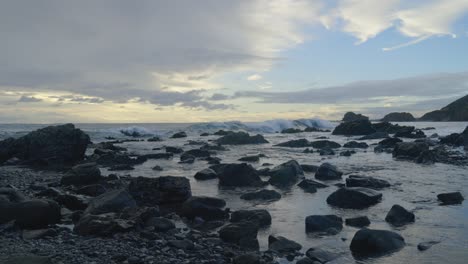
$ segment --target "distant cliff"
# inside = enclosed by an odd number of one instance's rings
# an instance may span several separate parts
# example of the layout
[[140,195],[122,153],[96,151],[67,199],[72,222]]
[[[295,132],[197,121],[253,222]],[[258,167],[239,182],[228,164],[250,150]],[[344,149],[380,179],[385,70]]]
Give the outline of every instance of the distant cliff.
[[418,120],[425,121],[468,121],[468,95],[467,95],[453,102],[439,110],[433,111],[425,114]]

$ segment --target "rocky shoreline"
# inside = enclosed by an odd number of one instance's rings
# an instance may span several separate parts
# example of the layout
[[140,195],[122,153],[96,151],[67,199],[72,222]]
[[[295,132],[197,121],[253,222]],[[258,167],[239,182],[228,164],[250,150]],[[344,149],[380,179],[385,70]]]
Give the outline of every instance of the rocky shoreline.
[[[271,214],[265,209],[231,211],[226,205],[226,201],[217,197],[193,196],[189,180],[184,177],[163,176],[155,178],[121,176],[111,171],[128,171],[150,159],[170,159],[180,154],[180,164],[188,164],[203,160],[210,166],[194,175],[197,180],[219,179],[219,188],[255,188],[259,190],[244,194],[239,198],[247,200],[273,201],[281,199],[281,193],[262,188],[269,185],[282,189],[297,185],[306,192],[314,193],[334,182],[340,187],[325,200],[332,207],[358,210],[373,206],[382,200],[381,190],[390,186],[389,182],[371,177],[350,174],[342,185],[343,173],[333,165],[325,162],[318,166],[303,164],[291,159],[273,168],[256,169],[247,162],[258,162],[261,155],[241,157],[241,163],[223,163],[215,154],[220,151],[228,151],[225,145],[260,145],[270,143],[261,135],[250,135],[244,132],[219,131],[215,142],[187,142],[198,147],[188,150],[167,146],[165,151],[136,156],[118,145],[123,141],[113,141],[91,144],[89,137],[71,124],[40,129],[18,139],[8,139],[0,142],[0,212],[0,263],[246,263],[278,263],[280,258],[298,263],[324,263],[340,257],[324,248],[310,248],[303,254],[301,245],[285,237],[269,235],[267,251],[260,251],[257,235],[260,229],[271,224]],[[343,156],[354,155],[356,149],[366,149],[371,147],[362,140],[381,139],[374,147],[374,153],[389,152],[396,159],[425,164],[442,163],[464,166],[468,164],[468,158],[452,149],[459,147],[468,148],[468,126],[463,132],[440,138],[435,135],[427,137],[423,131],[411,127],[394,125],[387,122],[373,123],[359,117],[354,120],[344,122],[335,128],[332,135],[363,136],[357,141],[350,141],[343,145],[324,139],[313,141],[302,139],[283,142],[275,146],[286,148],[302,148],[309,153],[319,152],[321,156],[334,155],[338,151]],[[350,249],[356,258],[376,257],[400,250],[405,246],[404,238],[394,231],[367,229],[369,221],[366,216],[344,219],[336,215],[310,215],[305,220],[306,232],[327,236],[339,233],[344,224],[363,227],[351,240]],[[414,222],[415,215],[396,203],[387,214],[385,221],[397,227]],[[463,202],[462,193],[440,193],[436,198],[443,204],[459,204]],[[284,133],[313,133],[321,130],[307,129],[303,131],[285,131]],[[304,179],[305,172],[314,172],[316,180]],[[175,133],[172,138],[182,140],[188,136],[184,133]],[[100,174],[103,167],[112,172],[106,175]],[[421,248],[429,248],[432,244],[424,244]],[[162,140],[151,137],[150,142]],[[92,154],[85,155],[87,148]]]

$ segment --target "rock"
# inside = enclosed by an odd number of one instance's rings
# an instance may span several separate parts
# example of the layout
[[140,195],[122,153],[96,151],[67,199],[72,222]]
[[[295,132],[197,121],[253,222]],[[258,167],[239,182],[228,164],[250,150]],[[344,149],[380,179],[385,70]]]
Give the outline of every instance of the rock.
[[153,136],[155,137],[148,138],[147,141],[150,142],[159,142],[163,140],[157,136]]
[[299,139],[295,140],[292,140],[285,142],[277,144],[274,146],[287,147],[294,148],[298,148],[309,147],[310,146],[310,142],[306,139]]
[[254,155],[256,156],[249,156],[243,157],[237,160],[240,160],[238,161],[253,162],[259,162],[260,158],[258,155]]
[[101,180],[101,173],[99,168],[98,168],[96,163],[91,162],[91,163],[80,164],[75,166],[62,177],[61,182],[62,185],[86,185],[95,183]]
[[307,257],[303,257],[305,258],[300,259],[295,263],[297,264],[316,264],[319,262],[314,261]]
[[4,215],[7,219],[2,217],[1,219],[3,223],[7,222],[11,220],[15,220],[18,226],[24,229],[38,229],[47,227],[48,225],[55,224],[59,222],[61,218],[61,213],[59,205],[56,202],[48,200],[41,200],[35,199],[33,200],[27,200],[17,203],[10,203],[5,206],[5,203],[0,203],[0,215]]
[[388,187],[390,187],[390,183],[384,180],[378,179],[371,177],[355,175],[350,175],[346,180],[346,186],[349,187],[364,187],[374,189],[380,189]]
[[210,134],[205,132],[206,133],[201,133],[200,136],[203,137],[210,136]]
[[383,148],[395,148],[398,143],[403,142],[401,139],[397,138],[386,138],[378,143],[379,146]]
[[381,201],[382,194],[375,191],[374,190],[361,187],[353,187],[349,188],[341,188],[336,191],[330,195],[327,199],[327,203],[333,206],[341,208],[352,209],[363,209],[376,204]]
[[310,215],[312,216],[307,216],[305,220],[306,228],[306,232],[330,234],[335,234],[341,231],[343,227],[342,218],[339,217],[335,215]]
[[258,228],[257,223],[253,222],[244,221],[237,223],[231,223],[221,228],[218,232],[220,238],[224,241],[229,243],[233,243],[238,245],[242,248],[258,250],[259,246],[257,238]]
[[13,188],[3,187],[5,188],[0,188],[0,205],[3,201],[7,201],[13,203],[18,203],[26,200],[26,197],[21,193],[17,190]]
[[78,210],[84,210],[87,208],[89,201],[88,197],[82,196],[84,195],[64,194],[60,194],[56,199],[57,202],[62,205],[68,209],[73,211]]
[[333,149],[327,148],[323,148],[325,149],[320,149],[319,153],[321,156],[330,155],[335,155],[335,151],[334,153]]
[[397,144],[392,152],[392,156],[395,158],[402,159],[415,160],[420,156],[422,152],[430,150],[429,149],[429,147],[427,143],[419,142],[402,142]]
[[313,261],[316,261],[320,263],[325,263],[330,262],[340,257],[340,255],[336,253],[322,249],[316,248],[311,248],[306,252],[306,256]]
[[423,251],[427,250],[433,246],[434,245],[440,243],[440,241],[429,241],[427,242],[423,242],[418,244],[417,246],[418,250]]
[[359,121],[345,122],[340,124],[336,127],[335,128],[332,133],[334,135],[349,135],[347,136],[356,135],[368,135],[373,133],[376,132],[371,123],[369,120],[361,120]]
[[351,251],[355,256],[364,257],[374,257],[384,255],[398,251],[404,247],[405,243],[404,238],[397,233],[385,230],[375,230],[364,228],[356,232],[351,242],[350,247]]
[[237,256],[233,259],[233,264],[261,264],[262,262],[260,256],[256,254],[250,253],[249,254],[245,254]]
[[319,166],[314,165],[302,164],[301,165],[301,166],[304,172],[316,172],[318,170]]
[[51,228],[47,228],[47,229],[25,230],[24,229],[22,233],[22,237],[24,240],[33,239],[38,239],[46,237],[54,237],[58,235],[57,231],[56,230]]
[[163,168],[160,166],[157,165],[153,167],[152,170],[157,171],[163,171]]
[[329,163],[322,163],[315,174],[315,178],[319,180],[339,180],[342,178],[343,172],[340,171],[334,166]]
[[191,197],[191,188],[189,180],[185,177],[163,176],[164,177],[152,178],[138,177],[132,179],[128,188],[130,193],[140,206],[145,205],[145,206],[164,205],[172,205],[181,204]]
[[178,240],[174,239],[173,240],[169,240],[168,243],[171,246],[180,249],[186,250],[190,250],[194,249],[194,243],[191,241],[187,239]]
[[369,120],[369,118],[368,117],[361,114],[356,114],[353,112],[346,112],[342,120],[344,122],[350,122],[364,120]]
[[340,156],[344,156],[348,157],[354,154],[356,154],[356,151],[352,150],[347,150],[342,152],[341,151]]
[[180,214],[190,219],[194,219],[195,217],[199,217],[206,221],[215,220],[222,220],[228,218],[228,213],[222,209],[227,203],[223,200],[218,198],[203,196],[193,196],[186,200],[183,204],[181,209]]
[[219,144],[224,145],[236,145],[255,144],[260,144],[269,143],[262,135],[258,134],[254,136],[250,136],[248,133],[244,132],[229,132],[229,133],[224,136],[223,136],[215,141]]
[[393,225],[394,226],[399,227],[403,226],[408,223],[413,223],[415,220],[415,215],[411,212],[407,211],[406,209],[399,205],[395,204],[387,214],[385,218],[385,221]]
[[438,200],[444,205],[447,205],[460,204],[463,202],[464,198],[460,192],[453,192],[449,193],[442,193],[437,195]]
[[54,263],[50,257],[46,256],[26,255],[28,256],[12,256],[7,259],[3,264],[52,264]]
[[92,185],[88,185],[81,187],[76,190],[76,193],[79,194],[95,197],[100,195],[106,192],[107,190],[103,185],[97,184],[90,184]]
[[259,191],[247,193],[241,195],[240,198],[246,200],[258,200],[271,201],[275,201],[281,199],[281,194],[276,191],[272,190],[266,190],[264,189]]
[[219,130],[214,133],[212,134],[215,135],[220,136],[224,136],[230,133],[232,133],[232,131],[229,131]]
[[189,155],[193,156],[197,158],[203,158],[210,157],[211,154],[210,151],[202,149],[190,149],[192,150],[185,151],[182,155],[182,156]]
[[173,229],[176,227],[174,223],[170,220],[166,218],[160,217],[150,217],[145,223],[145,227],[153,227],[155,231],[160,232],[165,232]]
[[426,121],[468,121],[468,95],[467,95],[453,102],[439,110],[434,111],[424,114],[419,120]]
[[270,235],[268,238],[268,249],[274,251],[278,252],[282,254],[291,253],[301,250],[302,246],[298,243],[281,236],[276,236]]
[[196,157],[192,155],[184,154],[186,155],[182,154],[180,158],[180,162],[178,163],[185,164],[190,164],[194,163]]
[[134,167],[130,165],[126,164],[117,164],[112,166],[107,170],[112,171],[123,171],[134,170]]
[[113,212],[119,212],[127,207],[136,207],[137,205],[135,201],[131,195],[127,191],[123,189],[117,189],[119,190],[114,190],[103,194],[99,196],[94,198],[90,201],[88,206],[84,212],[84,214],[95,214],[95,215]]
[[349,218],[345,219],[345,224],[350,226],[362,228],[363,227],[368,226],[370,225],[370,221],[367,216],[358,216],[360,217]]
[[369,140],[380,139],[389,138],[389,134],[386,132],[382,132],[378,131],[378,132],[371,133],[371,134],[360,137],[359,140]]
[[165,149],[166,152],[169,153],[178,154],[183,153],[183,149],[181,148],[169,146],[166,146]]
[[89,136],[79,129],[76,129],[73,124],[66,124],[64,125],[50,126],[31,132],[24,136],[17,139],[7,139],[0,142],[0,164],[14,157],[19,159],[28,164],[55,167],[69,166],[77,163],[83,160],[87,146],[90,142]]
[[215,171],[209,168],[207,168],[197,172],[194,176],[194,178],[198,180],[203,180],[216,179],[218,176]]
[[288,134],[299,133],[303,132],[302,130],[295,128],[286,128],[288,129],[284,129],[280,132],[283,134]]
[[314,193],[316,192],[318,188],[324,188],[328,187],[328,185],[309,179],[304,179],[297,185],[306,192],[310,193]]
[[241,221],[255,222],[257,223],[259,227],[263,227],[271,225],[271,223],[272,219],[270,214],[267,210],[263,209],[255,209],[251,210],[242,210],[234,211],[231,215],[230,221],[233,222],[243,222]]
[[274,186],[279,187],[286,187],[291,185],[297,182],[299,178],[304,175],[304,173],[302,168],[297,161],[291,160],[287,162],[279,165],[273,168],[269,171],[270,177],[269,183]]
[[123,219],[119,219],[115,213],[108,213],[106,214],[98,214],[100,215],[87,214],[80,218],[80,219],[75,225],[73,231],[80,235],[110,236],[116,233],[121,232],[126,232],[134,228],[135,222],[133,221]]
[[325,140],[319,140],[317,141],[313,141],[309,143],[309,146],[311,146],[315,148],[322,149],[331,149],[340,148],[341,146],[341,145],[333,141]]
[[411,138],[425,138],[426,136],[424,132],[420,130],[414,130],[410,132],[408,131],[403,131],[395,133],[394,137]]
[[342,146],[345,148],[368,148],[369,146],[368,144],[364,142],[350,141],[346,143]]
[[386,115],[382,119],[383,122],[411,122],[416,121],[416,120],[411,113],[403,112],[393,112]]
[[265,185],[261,179],[258,173],[252,166],[245,163],[240,164],[223,164],[216,168],[219,168],[217,172],[219,180],[219,185],[225,187],[249,187],[261,186]]
[[167,153],[154,153],[142,155],[138,157],[138,158],[142,160],[155,159],[171,159],[173,157],[173,153],[169,153],[165,152]]
[[183,138],[187,137],[187,134],[185,132],[181,131],[182,132],[178,132],[172,135],[171,138]]

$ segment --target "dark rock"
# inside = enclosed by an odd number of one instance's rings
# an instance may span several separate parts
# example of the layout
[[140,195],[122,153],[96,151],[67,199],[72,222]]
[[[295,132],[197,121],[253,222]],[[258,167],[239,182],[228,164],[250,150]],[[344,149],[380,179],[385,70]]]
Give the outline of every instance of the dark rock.
[[0,223],[5,223],[12,220],[15,220],[18,226],[24,229],[37,229],[44,228],[51,224],[55,224],[59,222],[61,218],[61,213],[59,205],[56,202],[48,200],[40,200],[37,199],[33,200],[26,200],[21,202],[15,203],[0,201]]
[[299,178],[304,175],[302,167],[300,166],[298,162],[294,160],[291,160],[287,162],[279,165],[273,168],[269,171],[270,177],[269,183],[274,186],[280,187],[284,187],[289,186],[297,182]]
[[97,184],[90,184],[92,185],[88,185],[81,187],[76,190],[76,193],[79,194],[95,197],[100,195],[106,192],[107,190],[103,185]]
[[183,149],[181,148],[169,146],[166,146],[165,149],[165,151],[169,153],[178,154],[183,153]]
[[305,220],[306,228],[306,232],[331,234],[335,234],[341,231],[343,227],[342,220],[343,219],[335,215],[310,215],[312,216],[307,216]]
[[369,147],[367,143],[363,142],[351,141],[346,143],[342,146],[345,148],[367,148]]
[[84,214],[101,214],[113,212],[119,212],[126,207],[137,207],[136,203],[132,196],[124,189],[114,190],[103,194],[99,196],[94,198],[90,201],[88,206],[84,212]]
[[276,236],[270,235],[268,238],[268,246],[269,250],[275,251],[283,254],[288,253],[293,253],[297,251],[301,250],[302,246],[298,243],[281,236]]
[[258,191],[254,192],[246,193],[240,196],[241,199],[248,200],[258,200],[273,201],[281,199],[281,194],[276,191],[272,190],[266,190],[265,189]]
[[373,128],[371,122],[367,120],[362,120],[358,121],[346,122],[342,123],[335,128],[332,133],[334,135],[368,135],[373,133],[377,131]]
[[242,210],[234,211],[231,215],[230,221],[233,222],[239,222],[246,221],[259,223],[258,224],[259,227],[263,227],[271,225],[271,223],[272,219],[270,214],[267,210],[263,209],[256,209],[252,210]]
[[425,138],[426,136],[424,132],[420,130],[414,130],[411,132],[407,131],[403,131],[395,133],[394,137],[411,138]]
[[401,139],[397,138],[386,138],[377,144],[383,148],[395,148],[398,143],[403,142]]
[[419,155],[423,152],[429,150],[429,147],[427,143],[417,142],[402,142],[397,144],[392,152],[392,156],[395,158],[413,160],[417,159]]
[[138,158],[146,160],[149,159],[171,159],[173,157],[173,153],[150,153],[152,154],[147,154],[139,156]]
[[178,240],[176,239],[172,239],[174,240],[169,240],[168,243],[171,246],[180,249],[186,250],[190,250],[194,249],[194,243],[191,241],[187,239]]
[[405,243],[404,238],[397,233],[385,230],[374,230],[365,228],[356,232],[351,242],[350,247],[351,250],[354,255],[360,257],[374,257],[384,255],[398,251],[404,247]]
[[288,134],[299,133],[303,132],[302,130],[295,128],[286,128],[288,129],[284,129],[280,132],[283,134]]
[[444,205],[447,205],[460,204],[463,202],[464,198],[460,192],[453,192],[449,193],[442,193],[437,195],[438,200]]
[[17,190],[13,188],[3,187],[5,188],[0,188],[0,203],[4,202],[2,201],[14,203],[18,203],[26,200],[26,198],[22,193]]
[[311,146],[315,148],[322,149],[331,149],[340,148],[341,146],[341,145],[333,141],[325,140],[319,140],[317,141],[313,141],[309,143],[309,146]]
[[317,264],[317,262],[310,259],[311,258],[305,257],[301,259],[300,259],[295,263],[298,264]]
[[182,155],[182,156],[186,155],[190,155],[195,157],[198,158],[205,158],[211,156],[210,151],[202,149],[190,149],[192,150],[185,151]]
[[256,254],[250,253],[249,254],[245,254],[237,256],[233,259],[233,264],[261,264],[262,262],[260,256]]
[[417,246],[418,250],[423,251],[427,250],[433,246],[434,245],[440,243],[440,241],[429,241],[427,242],[423,242],[418,244]]
[[58,233],[55,229],[49,228],[45,229],[27,230],[23,230],[22,234],[22,238],[25,240],[32,239],[38,239],[48,237],[54,237],[58,235]]
[[217,143],[223,145],[236,145],[255,144],[260,144],[269,143],[262,135],[258,134],[254,136],[250,136],[248,133],[244,132],[229,132],[229,133],[222,137],[218,139],[217,138]]
[[258,162],[260,159],[261,158],[257,155],[253,156],[249,156],[243,157],[237,160],[240,160],[238,161],[251,162]]
[[26,255],[28,256],[12,256],[7,259],[3,264],[52,264],[54,263],[50,257],[46,256]]
[[382,194],[370,189],[359,187],[353,187],[351,188],[341,188],[336,191],[330,195],[327,199],[327,203],[333,206],[341,208],[354,209],[362,209],[378,203],[382,199]]
[[257,238],[258,228],[257,223],[253,222],[244,221],[242,222],[229,224],[223,227],[219,231],[219,236],[223,241],[236,244],[243,248],[258,250],[259,246]]
[[359,140],[367,140],[382,139],[389,138],[389,134],[387,132],[383,132],[379,131],[377,132],[371,133],[371,134],[360,137]]
[[341,151],[340,156],[344,156],[348,157],[354,154],[356,154],[356,151],[352,150],[347,150],[342,152]]
[[157,165],[153,167],[152,170],[157,171],[163,171],[163,168],[160,166]]
[[284,147],[297,148],[308,147],[310,146],[310,142],[306,139],[298,139],[296,140],[292,140],[285,142],[274,145],[277,146]]
[[156,136],[152,137],[147,139],[148,142],[157,142],[162,141],[161,138],[160,138]]
[[69,166],[77,163],[83,160],[87,146],[90,142],[89,136],[79,129],[76,129],[73,124],[64,124],[66,125],[50,126],[31,132],[24,136],[17,139],[7,139],[0,142],[0,164],[14,157],[19,159],[28,164],[45,166],[58,167]]
[[218,166],[218,171],[215,169],[218,175],[219,181],[219,185],[225,187],[244,187],[253,186],[251,187],[259,186],[263,186],[264,184],[259,175],[257,171],[250,165],[243,163],[241,164],[221,164],[221,166]]
[[130,165],[126,164],[115,164],[117,165],[112,165],[109,169],[109,171],[119,171],[134,170],[134,167]]
[[214,133],[212,134],[215,135],[220,136],[224,136],[230,133],[232,131],[217,130],[219,131],[217,131]]
[[362,227],[368,226],[370,225],[370,221],[367,216],[358,216],[360,217],[349,218],[345,219],[345,224],[349,226],[357,227],[361,228]]
[[98,215],[88,214],[81,217],[79,221],[75,224],[74,228],[74,232],[80,235],[110,236],[116,233],[121,232],[125,232],[130,230],[134,227],[135,223],[132,221],[123,219],[119,219],[115,213],[107,213]]
[[228,213],[222,209],[227,203],[223,200],[218,198],[202,196],[193,196],[184,202],[181,209],[180,214],[190,219],[194,219],[196,217],[200,217],[206,221],[213,220],[220,220],[228,218]]
[[190,164],[194,163],[196,157],[192,155],[186,154],[182,154],[180,158],[180,159],[179,163],[184,164]]
[[314,193],[318,190],[315,190],[319,188],[324,188],[328,187],[328,185],[309,179],[304,179],[297,185],[301,188],[306,192],[313,193]]
[[393,225],[393,226],[400,227],[408,223],[411,223],[415,221],[415,215],[411,212],[407,211],[406,209],[401,206],[396,204],[397,205],[393,205],[391,209],[388,213],[385,218],[385,221]]
[[215,171],[209,168],[207,168],[197,172],[194,176],[194,178],[198,180],[203,180],[216,179],[218,176]]
[[390,187],[390,183],[384,180],[378,179],[371,177],[355,175],[350,175],[346,180],[346,186],[349,187],[364,187],[374,189],[380,189],[388,187]]
[[166,231],[174,229],[176,227],[174,223],[170,220],[166,218],[160,217],[150,217],[145,223],[145,227],[153,227],[155,231],[160,232],[166,232]]
[[361,114],[356,114],[353,112],[346,112],[342,120],[344,122],[348,122],[364,120],[369,120],[369,118],[368,117]]
[[403,112],[393,112],[384,116],[384,118],[382,118],[382,121],[387,122],[411,122],[416,121],[416,120],[411,113]]
[[329,163],[322,163],[315,174],[315,178],[321,180],[340,180],[342,177],[343,173],[340,171],[334,166]]
[[314,165],[302,164],[301,165],[301,166],[304,172],[316,172],[318,170],[319,166]]
[[181,204],[191,197],[191,188],[189,180],[184,177],[162,176],[164,177],[152,178],[138,177],[132,179],[128,188],[130,193],[140,206],[143,205],[149,206],[160,205]]
[[340,255],[336,253],[322,249],[316,248],[309,248],[311,249],[307,250],[306,255],[308,258],[314,261],[316,261],[320,263],[325,263],[330,262],[340,257]]
[[101,173],[99,168],[98,168],[96,163],[86,163],[84,164],[76,165],[68,172],[62,177],[61,182],[62,185],[83,185],[92,184],[97,182],[101,180]]
[[171,138],[183,138],[187,137],[187,134],[185,132],[181,131],[182,132],[178,132],[172,135]]
[[68,209],[73,211],[78,210],[84,210],[88,207],[89,199],[86,197],[81,195],[67,194],[60,194],[56,199],[57,202],[62,205]]

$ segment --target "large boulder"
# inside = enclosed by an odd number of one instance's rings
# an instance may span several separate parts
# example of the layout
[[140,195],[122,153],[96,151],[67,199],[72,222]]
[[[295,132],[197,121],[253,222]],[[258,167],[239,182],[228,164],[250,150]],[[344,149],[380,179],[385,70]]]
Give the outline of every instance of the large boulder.
[[346,186],[349,187],[364,187],[374,189],[380,189],[388,187],[390,187],[390,183],[384,180],[378,179],[371,177],[356,175],[350,175],[346,180]]
[[138,177],[132,179],[128,188],[130,193],[140,206],[143,205],[147,206],[181,204],[191,197],[191,188],[189,180],[185,177],[163,176],[164,177],[152,178]]
[[55,167],[60,167],[73,165],[83,160],[87,146],[90,142],[89,136],[79,129],[76,129],[73,124],[64,124],[66,125],[50,126],[37,130],[17,139],[8,139],[0,142],[0,164],[11,158],[15,157],[28,164]]
[[366,216],[357,216],[359,217],[349,218],[345,219],[345,221],[346,225],[356,227],[362,228],[363,227],[368,226],[370,225],[370,221],[368,217]]
[[275,201],[281,199],[281,194],[274,190],[268,190],[264,189],[258,191],[246,193],[241,195],[240,198],[246,200],[256,200],[271,201]]
[[275,167],[269,171],[270,177],[269,183],[277,187],[284,187],[289,186],[296,183],[300,177],[304,175],[303,169],[296,160],[291,160],[287,162],[279,165]]
[[341,188],[331,194],[327,199],[327,203],[333,206],[341,208],[352,209],[362,209],[381,202],[382,194],[375,191],[374,190],[361,187],[352,187],[350,188]]
[[423,142],[400,142],[402,143],[397,143],[392,153],[392,155],[394,158],[411,160],[415,160],[424,152],[429,150],[429,147],[427,143]]
[[437,195],[438,200],[444,205],[447,205],[460,204],[463,202],[464,198],[460,192],[453,192],[449,193],[442,193]]
[[270,214],[267,210],[263,209],[254,209],[252,210],[242,210],[234,211],[231,215],[230,221],[233,222],[239,222],[246,221],[259,223],[258,224],[259,227],[263,227],[271,225],[272,218]]
[[332,133],[334,135],[345,135],[349,136],[356,135],[366,135],[374,133],[376,131],[372,126],[371,122],[368,120],[358,120],[360,121],[345,122],[340,124],[336,127],[335,128]]
[[281,254],[293,253],[302,249],[302,246],[298,243],[281,236],[276,236],[270,235],[268,238],[268,249],[277,252]]
[[218,166],[212,166],[212,167],[218,175],[219,181],[219,185],[225,187],[236,187],[263,186],[264,184],[260,177],[258,172],[250,165],[245,163],[240,164],[221,164]]
[[329,163],[322,163],[318,169],[315,174],[315,178],[319,180],[326,180],[324,181],[331,180],[340,180],[343,174],[343,172],[339,171],[335,166]]
[[306,232],[317,233],[331,234],[335,234],[341,231],[343,227],[343,223],[342,218],[335,215],[312,215],[306,217],[305,222],[306,228]]
[[207,168],[197,172],[194,176],[194,178],[198,180],[205,180],[214,179],[218,178],[218,176],[216,172],[212,169],[211,168]]
[[98,168],[96,163],[86,163],[84,164],[80,164],[75,166],[68,172],[62,177],[61,182],[62,185],[85,185],[92,184],[98,182],[101,178],[101,173],[99,168]]
[[118,190],[114,190],[103,194],[99,196],[94,198],[90,201],[88,206],[84,212],[84,214],[95,214],[95,215],[108,213],[113,212],[118,212],[122,210],[127,207],[136,207],[137,205],[135,201],[131,195],[124,189],[120,189]]
[[310,193],[314,193],[318,191],[316,190],[319,188],[325,188],[329,186],[314,180],[308,179],[304,179],[297,185],[306,192]]
[[249,249],[258,250],[259,246],[257,238],[258,229],[259,229],[257,222],[242,221],[244,222],[231,223],[221,228],[218,232],[221,239],[226,242],[236,244],[242,248]]
[[0,204],[0,214],[6,214],[10,216],[10,220],[15,220],[16,224],[22,228],[27,229],[37,229],[44,228],[51,224],[55,224],[59,222],[61,218],[61,213],[59,205],[55,201],[34,199],[35,200],[27,200],[22,202],[10,204],[5,208],[1,208],[2,206]]
[[220,137],[222,138],[217,139],[217,143],[223,145],[236,145],[255,144],[260,144],[269,143],[262,135],[258,134],[254,136],[250,136],[248,133],[244,132],[230,132],[224,136]]
[[349,247],[354,255],[360,257],[375,257],[379,256],[384,255],[398,251],[405,246],[405,242],[403,237],[396,233],[391,231],[383,230],[375,230],[364,228],[358,231],[354,236]]
[[348,122],[364,120],[369,120],[369,118],[368,117],[361,114],[357,114],[353,112],[346,112],[342,119],[343,122]]
[[386,122],[410,122],[417,121],[411,113],[403,112],[393,112],[384,116],[381,121]]
[[211,197],[203,196],[193,196],[184,202],[180,211],[180,214],[190,219],[197,217],[201,218],[207,221],[214,220],[220,220],[228,218],[228,213],[221,208],[225,207],[226,203],[223,199]]
[[397,205],[393,205],[391,209],[388,213],[385,218],[385,221],[393,225],[393,226],[400,227],[408,223],[411,223],[415,221],[415,215],[411,212],[410,212],[403,207],[399,205],[395,204]]

